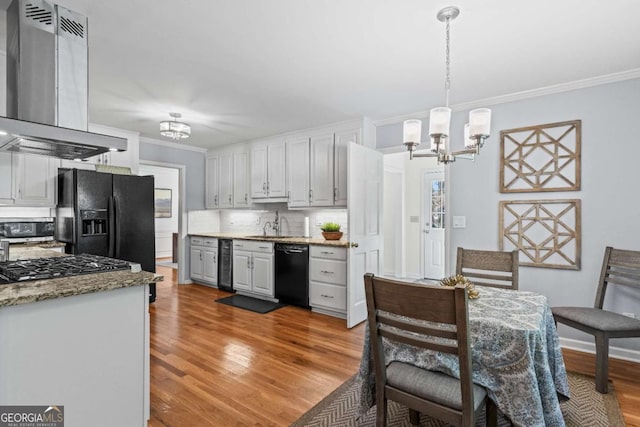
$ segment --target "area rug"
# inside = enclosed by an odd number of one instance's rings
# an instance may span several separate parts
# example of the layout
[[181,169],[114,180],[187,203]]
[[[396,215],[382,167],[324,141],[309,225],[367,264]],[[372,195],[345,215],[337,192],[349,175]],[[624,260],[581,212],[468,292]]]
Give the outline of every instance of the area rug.
[[216,302],[239,308],[262,314],[264,314],[285,306],[285,304],[281,304],[241,295],[233,295],[233,296],[217,299]]
[[[596,427],[625,426],[624,422],[612,384],[609,384],[609,394],[602,395],[595,391],[594,378],[570,372],[568,376],[572,399],[560,403],[567,427],[577,427],[592,426]],[[361,419],[356,421],[356,414],[360,387],[355,375],[292,424],[292,427],[314,426],[333,427],[356,427],[375,426],[375,406],[370,409]],[[388,405],[387,426],[392,427],[410,427],[409,412],[405,406],[389,401]],[[422,414],[420,427],[444,427],[446,424]],[[500,427],[511,425],[508,421],[504,419],[500,421]],[[483,415],[476,426],[485,426]]]

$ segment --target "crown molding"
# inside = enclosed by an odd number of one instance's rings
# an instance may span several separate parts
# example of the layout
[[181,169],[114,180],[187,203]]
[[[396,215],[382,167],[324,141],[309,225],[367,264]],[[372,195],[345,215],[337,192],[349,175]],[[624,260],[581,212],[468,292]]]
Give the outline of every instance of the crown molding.
[[[475,108],[484,107],[549,95],[581,89],[640,78],[640,68],[595,77],[529,90],[463,103],[456,104],[451,106],[452,111],[461,111]],[[375,126],[382,126],[394,124],[402,122],[408,119],[426,119],[429,115],[429,110],[425,110],[403,115],[374,121]]]
[[207,149],[178,143],[159,140],[147,137],[140,136],[140,142],[151,144],[168,148],[183,150],[192,151],[205,154],[207,153]]

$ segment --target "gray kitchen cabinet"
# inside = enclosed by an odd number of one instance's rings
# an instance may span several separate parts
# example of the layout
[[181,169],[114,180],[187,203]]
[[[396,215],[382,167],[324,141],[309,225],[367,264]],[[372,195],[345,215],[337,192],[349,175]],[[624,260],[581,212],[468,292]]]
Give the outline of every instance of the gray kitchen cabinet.
[[353,129],[344,131],[336,132],[334,139],[334,177],[333,181],[334,189],[334,206],[347,207],[348,181],[348,147],[350,143],[361,144],[361,129]]
[[288,207],[308,207],[310,190],[309,179],[309,137],[296,137],[286,141],[286,147],[287,153],[286,155],[288,183]]
[[260,241],[233,240],[233,288],[238,293],[265,299],[274,300],[274,264],[273,243]]
[[56,203],[56,174],[60,161],[54,158],[39,156],[10,153],[0,153],[0,204],[23,206],[44,206],[53,207]]
[[206,162],[206,208],[210,209],[229,208],[243,208],[250,207],[251,201],[249,190],[249,156],[248,152],[244,146],[238,146],[229,151],[222,152],[218,151],[209,153]]
[[333,180],[334,178],[334,134],[332,132],[320,135],[310,137],[310,206],[333,206],[334,192]]
[[310,245],[309,272],[309,303],[313,310],[323,313],[339,317],[346,318],[347,306],[347,249],[345,248],[314,245]]
[[251,149],[251,197],[255,199],[263,199],[286,198],[286,167],[285,163],[286,153],[285,143],[283,139],[282,140],[262,141],[255,143]]
[[190,275],[191,279],[201,284],[217,287],[218,277],[217,271],[218,269],[218,239],[196,236],[190,238],[191,245],[190,258]]

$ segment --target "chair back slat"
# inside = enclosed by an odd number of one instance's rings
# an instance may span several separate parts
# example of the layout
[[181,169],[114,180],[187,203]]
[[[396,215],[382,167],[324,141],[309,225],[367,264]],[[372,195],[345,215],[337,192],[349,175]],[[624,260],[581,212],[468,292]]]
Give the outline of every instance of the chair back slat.
[[640,251],[623,250],[610,247],[606,247],[603,262],[600,279],[598,285],[594,307],[601,309],[603,308],[606,291],[609,284],[625,286],[640,289]]
[[458,355],[458,349],[457,344],[448,344],[444,342],[438,342],[421,337],[420,336],[410,335],[393,331],[382,327],[377,331],[382,337],[406,344],[434,351]]
[[410,321],[404,320],[400,318],[388,316],[383,313],[378,313],[378,320],[386,325],[392,326],[412,332],[431,336],[449,339],[457,340],[457,333],[455,329],[451,330],[435,327],[431,327],[425,324],[421,325]]
[[517,251],[506,252],[466,249],[459,247],[457,251],[456,273],[465,276],[473,283],[479,285],[514,289],[518,289],[518,280],[519,282],[518,267],[519,263]]

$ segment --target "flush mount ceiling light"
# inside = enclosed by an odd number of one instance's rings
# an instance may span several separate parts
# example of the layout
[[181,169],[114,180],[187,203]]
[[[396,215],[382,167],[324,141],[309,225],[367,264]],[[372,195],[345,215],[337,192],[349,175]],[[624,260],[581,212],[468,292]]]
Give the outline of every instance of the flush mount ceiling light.
[[455,161],[457,156],[464,155],[477,155],[485,140],[490,136],[491,110],[487,108],[473,109],[469,114],[469,122],[464,127],[464,141],[465,149],[453,152],[449,151],[448,143],[451,114],[449,106],[450,78],[450,22],[456,18],[460,12],[456,6],[450,6],[440,10],[437,15],[437,19],[446,24],[446,52],[445,101],[445,107],[438,107],[430,110],[429,127],[429,134],[431,141],[431,153],[414,153],[414,149],[420,144],[421,136],[422,121],[413,119],[404,121],[403,132],[403,140],[410,154],[410,159],[417,157],[436,157],[439,163],[447,164]]
[[191,133],[191,129],[190,125],[182,122],[176,121],[181,117],[181,113],[170,113],[170,116],[173,117],[173,120],[160,122],[160,131],[161,135],[170,138],[177,140],[189,138]]

